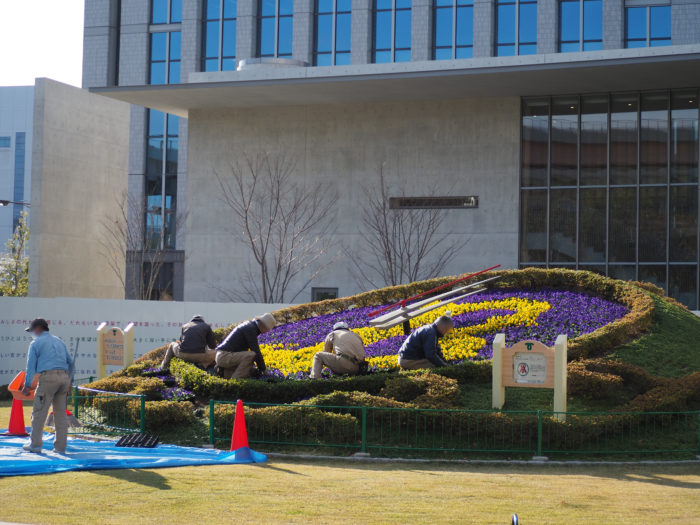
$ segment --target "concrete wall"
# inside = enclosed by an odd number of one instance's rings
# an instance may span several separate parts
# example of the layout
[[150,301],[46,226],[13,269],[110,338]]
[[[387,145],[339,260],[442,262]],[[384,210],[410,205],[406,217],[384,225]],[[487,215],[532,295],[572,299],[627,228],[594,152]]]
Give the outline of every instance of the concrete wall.
[[123,298],[123,287],[119,279],[108,267],[100,241],[104,233],[103,220],[116,215],[119,198],[127,189],[129,132],[129,106],[49,79],[37,79],[35,87],[34,120],[34,137],[32,179],[29,294],[35,297],[72,297]]
[[[500,263],[506,267],[516,267],[517,259],[519,125],[519,98],[406,102],[402,103],[298,107],[254,108],[225,111],[191,111],[189,121],[187,246],[185,300],[224,300],[216,288],[236,289],[237,268],[246,267],[248,254],[233,238],[234,224],[232,214],[221,200],[216,171],[225,172],[236,155],[261,151],[276,152],[282,151],[296,159],[298,175],[309,184],[328,183],[341,195],[336,207],[336,237],[330,240],[333,254],[342,253],[341,245],[356,253],[359,241],[364,188],[376,185],[381,163],[389,183],[411,195],[479,195],[479,209],[449,211],[441,231],[470,240],[463,252],[451,262],[445,272],[455,274]],[[372,287],[368,283],[358,284],[349,273],[349,264],[342,258],[315,280],[295,301],[310,300],[310,286],[337,287],[342,296]]]

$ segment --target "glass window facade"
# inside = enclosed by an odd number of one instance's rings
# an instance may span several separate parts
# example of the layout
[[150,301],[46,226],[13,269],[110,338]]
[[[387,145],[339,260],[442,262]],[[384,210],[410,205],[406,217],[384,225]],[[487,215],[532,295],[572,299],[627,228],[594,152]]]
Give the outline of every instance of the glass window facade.
[[698,89],[656,92],[526,98],[522,103],[521,187],[519,260],[521,266],[564,267],[590,270],[617,278],[650,281],[666,289],[669,294],[693,309],[698,309],[698,298],[700,237],[698,230],[698,152],[700,145],[698,134]]
[[437,60],[445,59],[468,58],[473,57],[473,0],[434,0],[433,58]]
[[602,0],[561,0],[559,6],[559,20],[560,32],[559,39],[561,52],[573,52],[597,50],[602,50]]
[[316,0],[315,23],[314,65],[324,66],[333,65],[350,65],[351,54],[351,14],[352,0]]
[[665,5],[663,6],[638,6],[626,8],[626,22],[625,47],[630,48],[664,46],[671,45],[671,5]]
[[150,84],[171,84],[180,82],[181,31],[174,31],[172,32],[152,32],[151,34]]
[[202,34],[203,38],[202,49],[202,71],[228,71],[236,69],[236,42],[237,0],[205,0],[204,9]]
[[537,54],[537,0],[497,0],[496,9],[496,56],[507,56]]
[[403,62],[411,60],[411,32],[412,0],[374,0],[374,24],[372,61],[376,63]]
[[11,146],[11,137],[9,136],[0,136],[0,148],[10,148]]
[[151,23],[155,24],[182,23],[182,0],[152,0],[151,8]]
[[178,159],[178,135],[179,117],[153,110],[148,110],[147,164],[146,169],[145,198],[145,237],[144,241],[146,249],[174,249],[176,244],[175,238]]
[[[15,139],[14,164],[14,176],[13,199],[16,202],[23,202],[25,196],[24,192],[25,178],[26,142],[26,132],[15,132]],[[13,207],[13,231],[17,228],[23,207],[15,204]]]
[[258,32],[257,51],[259,57],[280,57],[291,58],[292,54],[293,28],[293,0],[259,0],[258,5]]

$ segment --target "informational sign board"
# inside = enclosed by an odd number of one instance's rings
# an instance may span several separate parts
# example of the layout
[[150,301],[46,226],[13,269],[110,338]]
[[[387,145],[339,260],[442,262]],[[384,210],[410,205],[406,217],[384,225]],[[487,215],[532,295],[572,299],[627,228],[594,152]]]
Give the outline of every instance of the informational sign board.
[[103,363],[106,365],[124,365],[124,333],[119,327],[110,327],[103,335]]
[[523,341],[516,343],[509,348],[505,348],[505,334],[496,334],[493,345],[492,378],[492,408],[501,409],[505,402],[505,387],[548,388],[554,389],[554,396],[553,409],[557,418],[561,420],[565,420],[566,404],[566,393],[567,335],[558,335],[554,347],[549,347],[538,341]]

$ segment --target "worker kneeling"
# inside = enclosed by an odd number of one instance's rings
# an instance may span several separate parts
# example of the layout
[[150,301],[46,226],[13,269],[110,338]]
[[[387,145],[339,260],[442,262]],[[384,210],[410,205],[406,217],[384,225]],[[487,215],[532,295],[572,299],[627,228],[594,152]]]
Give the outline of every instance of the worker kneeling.
[[272,330],[276,325],[276,320],[269,312],[252,320],[244,322],[235,327],[217,348],[216,356],[217,374],[227,379],[232,378],[247,378],[252,376],[255,371],[253,363],[257,364],[257,375],[265,372],[266,366],[258,342],[258,336]]
[[441,316],[432,324],[421,327],[412,332],[404,342],[399,352],[398,363],[401,368],[407,370],[439,367],[448,365],[443,356],[439,343],[439,339],[448,333],[454,326],[453,320],[448,316]]
[[212,367],[215,361],[216,350],[214,349],[216,345],[213,331],[210,325],[205,322],[202,316],[196,314],[190,321],[182,326],[180,339],[169,344],[160,367],[162,369],[168,369],[173,355],[185,361],[199,365],[206,369]]
[[348,326],[345,322],[339,322],[334,324],[333,331],[329,333],[325,340],[324,346],[324,350],[315,354],[313,360],[313,364],[310,376],[313,379],[320,378],[324,365],[337,374],[357,374],[365,360],[365,350],[361,337],[350,330]]

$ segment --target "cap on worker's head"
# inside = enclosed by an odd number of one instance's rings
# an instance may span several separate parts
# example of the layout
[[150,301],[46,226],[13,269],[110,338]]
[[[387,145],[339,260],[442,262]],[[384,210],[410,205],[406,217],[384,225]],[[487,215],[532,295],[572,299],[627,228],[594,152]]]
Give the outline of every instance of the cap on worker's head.
[[333,326],[333,330],[337,330],[342,329],[349,330],[349,327],[347,323],[342,321],[338,322],[336,322]]
[[204,321],[204,317],[198,314],[196,315],[195,315],[191,318],[191,322],[200,321]]
[[452,318],[448,315],[441,315],[435,322],[436,325],[453,327],[454,326],[454,322]]
[[45,332],[49,330],[48,322],[43,318],[35,318],[25,330],[27,332],[31,332],[38,328],[42,328]]
[[272,330],[277,324],[275,318],[270,313],[266,313],[256,318],[256,321],[263,325],[266,330]]

